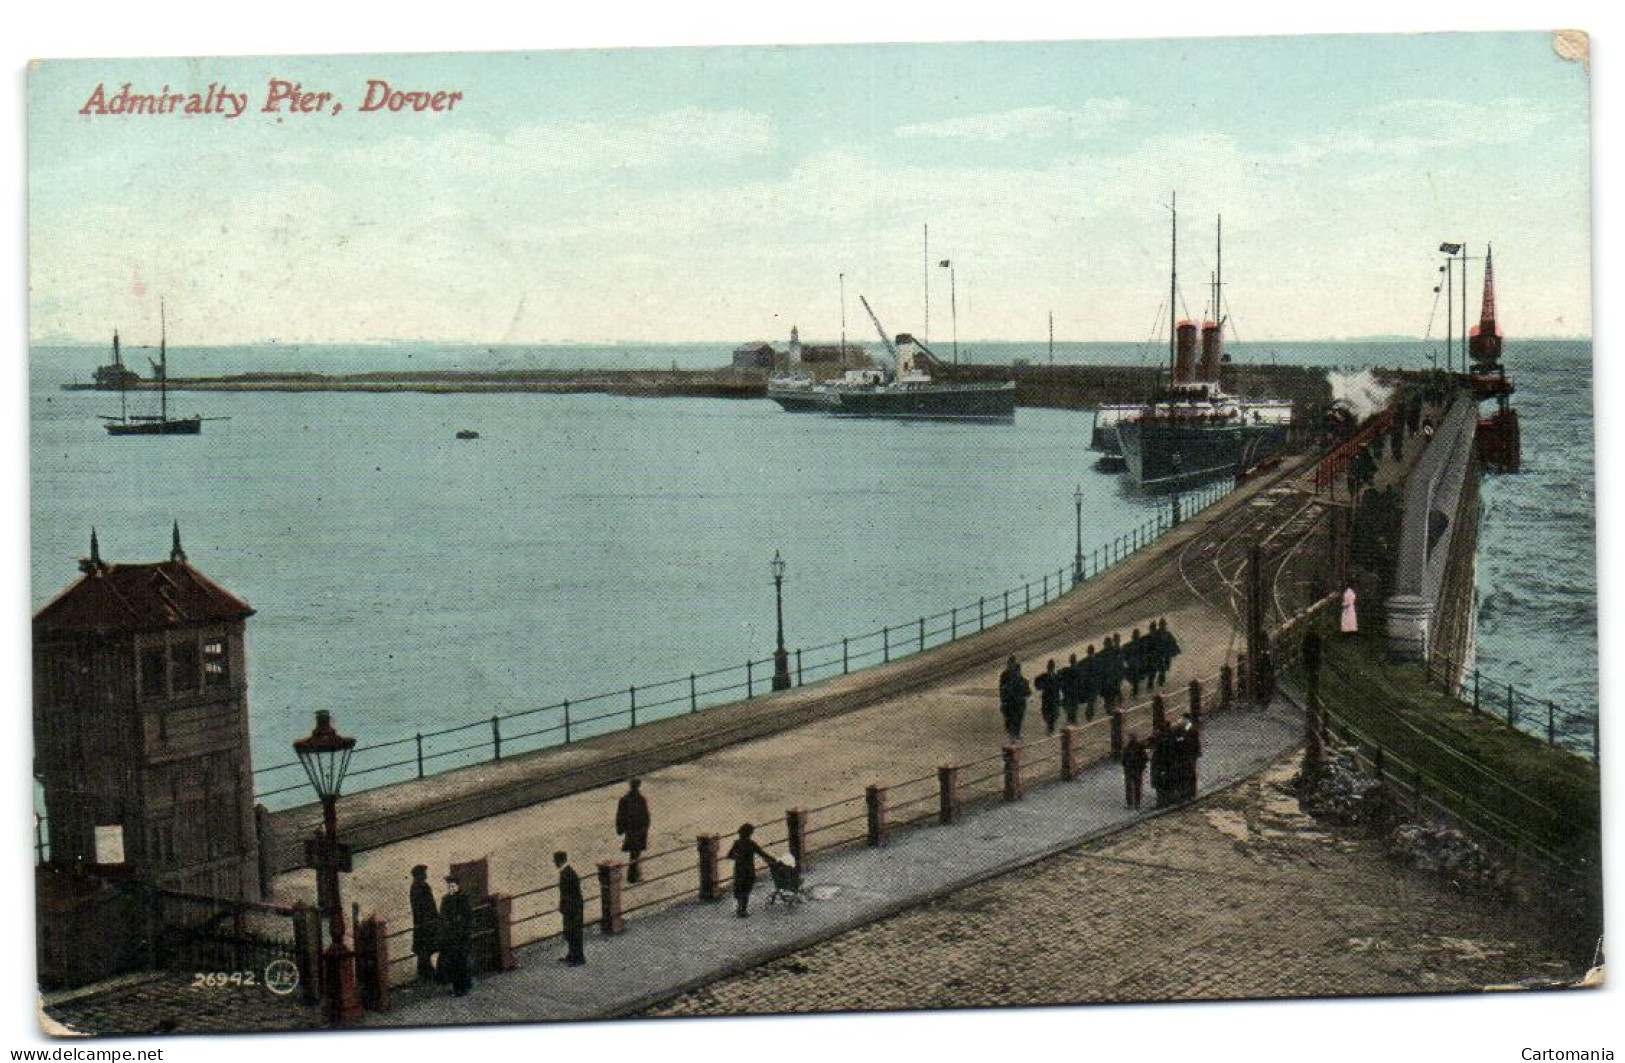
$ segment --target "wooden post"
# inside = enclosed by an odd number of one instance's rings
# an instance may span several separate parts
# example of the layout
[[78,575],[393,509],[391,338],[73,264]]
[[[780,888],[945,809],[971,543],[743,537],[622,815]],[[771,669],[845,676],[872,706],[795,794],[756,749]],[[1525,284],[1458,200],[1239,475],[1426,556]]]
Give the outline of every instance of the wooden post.
[[787,845],[799,868],[805,870],[807,866],[807,848],[806,841],[808,814],[805,809],[796,808],[787,810],[785,814],[787,833]]
[[713,902],[721,899],[719,867],[719,837],[714,834],[702,834],[697,836],[696,842],[698,858],[699,882],[699,900]]
[[887,788],[876,784],[867,786],[865,793],[867,816],[867,844],[871,847],[879,847],[885,844],[889,835],[889,825],[887,811]]
[[1061,779],[1069,781],[1075,779],[1079,773],[1077,737],[1079,733],[1077,726],[1068,724],[1060,729],[1061,749]]
[[501,971],[510,971],[516,969],[518,965],[514,954],[512,909],[513,901],[511,896],[497,891],[488,895],[488,901],[492,908],[496,947],[495,952],[495,969]]
[[362,1005],[366,1010],[383,1011],[390,1009],[389,978],[389,950],[387,936],[387,923],[373,915],[358,923],[355,934],[357,986]]
[[623,899],[622,901],[624,866],[620,860],[598,862],[597,869],[600,891],[600,930],[604,936],[621,934],[624,930]]
[[1016,801],[1022,799],[1021,746],[1008,745],[1003,748],[1003,796],[1005,801]]
[[944,825],[951,824],[959,818],[959,790],[958,785],[959,767],[950,765],[943,765],[938,768],[939,790],[939,822]]

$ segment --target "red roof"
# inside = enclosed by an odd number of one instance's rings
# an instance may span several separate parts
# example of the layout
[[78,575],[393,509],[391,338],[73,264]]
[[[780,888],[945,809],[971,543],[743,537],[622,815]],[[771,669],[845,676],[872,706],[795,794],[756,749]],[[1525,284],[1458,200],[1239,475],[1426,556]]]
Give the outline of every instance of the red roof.
[[105,633],[245,619],[254,612],[251,606],[200,573],[183,560],[144,564],[105,564],[93,568],[34,615],[33,633]]

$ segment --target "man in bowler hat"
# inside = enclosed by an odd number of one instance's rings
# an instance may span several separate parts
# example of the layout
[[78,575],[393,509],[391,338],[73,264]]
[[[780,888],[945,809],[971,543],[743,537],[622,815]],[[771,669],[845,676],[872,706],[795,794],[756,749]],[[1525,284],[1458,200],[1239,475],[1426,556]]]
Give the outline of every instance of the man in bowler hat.
[[619,800],[616,813],[615,828],[617,833],[622,836],[622,849],[627,855],[628,863],[626,881],[629,885],[640,882],[639,858],[642,852],[647,848],[650,816],[647,800],[641,793],[641,781],[633,777],[628,784],[628,791]]
[[436,978],[434,955],[439,948],[439,931],[440,917],[437,901],[427,880],[428,868],[421,864],[414,867],[411,873],[412,881],[409,894],[413,924],[411,948],[417,960],[417,975],[419,982],[431,982]]
[[584,900],[579,875],[569,864],[567,853],[557,850],[552,858],[558,871],[559,910],[568,951],[559,961],[571,966],[583,966],[586,962],[584,951]]
[[440,956],[441,968],[455,996],[466,996],[472,984],[469,953],[473,926],[473,913],[471,901],[461,890],[461,883],[456,876],[448,875],[440,913]]

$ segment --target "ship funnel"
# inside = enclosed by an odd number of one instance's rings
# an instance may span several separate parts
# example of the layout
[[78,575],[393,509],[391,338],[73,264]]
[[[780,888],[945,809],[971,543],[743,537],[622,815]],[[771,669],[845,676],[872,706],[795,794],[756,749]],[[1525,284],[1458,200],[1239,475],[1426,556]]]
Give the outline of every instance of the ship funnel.
[[1198,355],[1198,328],[1195,322],[1184,320],[1177,323],[1177,356],[1174,383],[1187,383],[1194,380]]
[[1197,380],[1218,382],[1223,358],[1223,331],[1221,322],[1205,321],[1202,326],[1202,350]]

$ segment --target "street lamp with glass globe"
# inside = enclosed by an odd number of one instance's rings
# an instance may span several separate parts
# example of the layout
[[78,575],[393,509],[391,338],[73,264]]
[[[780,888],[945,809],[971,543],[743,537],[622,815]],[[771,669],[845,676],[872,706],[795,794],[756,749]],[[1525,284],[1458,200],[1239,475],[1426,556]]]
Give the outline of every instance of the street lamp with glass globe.
[[319,896],[327,900],[331,943],[324,954],[324,981],[328,1022],[333,1025],[352,1024],[361,1018],[361,1007],[357,993],[354,952],[346,942],[346,928],[339,888],[339,870],[348,870],[348,853],[338,842],[336,804],[356,740],[339,734],[333,727],[329,711],[318,711],[312,734],[293,743],[294,750],[322,804],[324,830],[306,850],[320,877]]
[[785,646],[782,589],[787,566],[779,551],[775,551],[775,555],[770,564],[770,569],[775,587],[777,632],[772,687],[774,691],[789,689],[792,685],[788,665],[789,654]]

